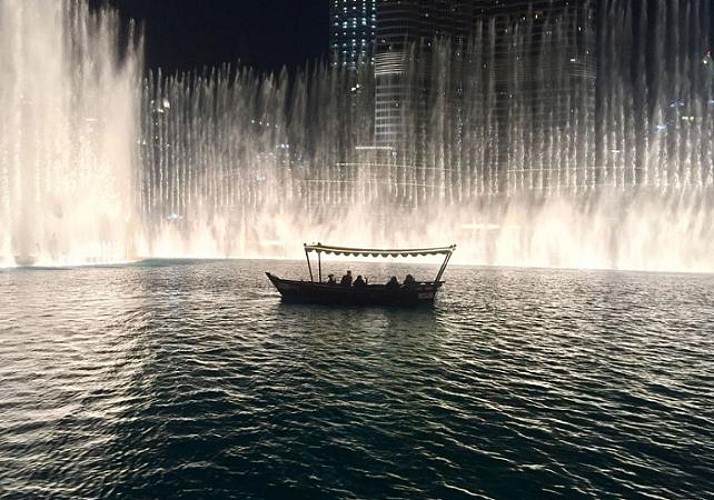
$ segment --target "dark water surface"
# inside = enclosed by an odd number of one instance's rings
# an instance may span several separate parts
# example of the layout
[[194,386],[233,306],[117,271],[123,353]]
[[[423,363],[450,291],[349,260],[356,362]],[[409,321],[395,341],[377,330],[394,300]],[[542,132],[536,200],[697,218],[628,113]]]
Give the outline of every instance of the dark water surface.
[[132,267],[0,271],[0,495],[12,498],[122,497],[127,498],[441,498],[646,497],[653,498],[712,497],[714,486],[714,276],[449,267],[444,293],[434,310],[343,309],[282,305],[262,271],[300,277],[305,268],[301,262],[224,261],[187,263],[149,262]]

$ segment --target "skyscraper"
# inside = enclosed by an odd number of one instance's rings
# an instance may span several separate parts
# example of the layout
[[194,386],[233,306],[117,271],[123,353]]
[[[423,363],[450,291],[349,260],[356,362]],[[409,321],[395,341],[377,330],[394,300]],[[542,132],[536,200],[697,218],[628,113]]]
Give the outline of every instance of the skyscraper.
[[432,44],[438,39],[447,39],[459,43],[468,38],[472,30],[477,2],[470,0],[379,0],[377,7],[377,21],[375,55],[375,143],[380,146],[390,146],[399,147],[408,134],[419,134],[425,123],[426,103],[423,97],[429,92],[429,86]]
[[377,0],[330,0],[330,62],[333,67],[339,66],[351,69],[356,69],[359,63],[368,64],[373,64],[376,21],[376,8]]
[[[393,150],[398,162],[424,171],[413,175],[414,183],[425,186],[440,185],[439,192],[446,190],[452,171],[457,171],[462,185],[469,177],[480,177],[473,192],[495,194],[507,192],[576,189],[596,185],[595,150],[596,0],[358,0],[332,0],[332,36],[333,64],[353,68],[360,59],[360,47],[373,47],[374,146]],[[362,35],[350,30],[366,25],[364,15],[374,16],[371,31]],[[427,178],[432,175],[438,177],[436,184]],[[362,109],[367,100],[362,94]]]
[[[434,159],[420,151],[435,139],[431,129],[437,121],[453,142],[476,140],[467,136],[466,122],[483,129],[476,133],[490,161],[489,192],[573,188],[594,183],[594,111],[596,65],[595,58],[596,42],[594,2],[590,0],[382,0],[378,2],[375,56],[375,144],[408,150],[414,163],[433,163]],[[556,152],[549,141],[551,137],[566,135],[573,142],[565,149],[570,157],[562,158],[562,148]],[[567,166],[575,162],[582,166],[574,176]]]
[[[595,5],[592,0],[495,0],[486,6],[483,20],[490,25],[485,31],[489,34],[483,41],[492,53],[493,106],[498,128],[498,161],[501,168],[500,188],[512,191],[527,190],[543,191],[568,189],[577,190],[594,184],[595,139],[594,134],[596,77],[596,20]],[[556,151],[550,146],[552,138],[567,135],[572,142]],[[534,132],[524,136],[523,125],[528,123]],[[514,148],[513,142],[518,139],[520,148]],[[576,170],[570,168],[574,162],[580,167]],[[514,132],[520,132],[520,138],[514,138]],[[564,149],[569,157],[562,158]]]

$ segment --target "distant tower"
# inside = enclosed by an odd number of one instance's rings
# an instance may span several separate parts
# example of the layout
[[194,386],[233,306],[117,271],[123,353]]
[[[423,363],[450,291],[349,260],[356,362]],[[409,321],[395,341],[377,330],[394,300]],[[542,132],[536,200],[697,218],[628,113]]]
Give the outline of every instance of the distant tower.
[[[371,63],[361,66],[374,77],[366,79],[365,72],[349,85],[360,92],[355,109],[373,108],[373,147],[391,150],[399,161],[411,162],[415,168],[432,168],[439,151],[427,149],[439,141],[450,141],[451,152],[480,145],[485,154],[475,169],[488,161],[488,193],[493,194],[523,190],[582,190],[596,185],[601,177],[595,166],[595,99],[597,68],[596,0],[331,0],[331,65],[358,70],[359,61]],[[417,180],[414,185],[433,185]],[[549,139],[559,140],[556,148]]]
[[334,67],[345,67],[356,71],[358,64],[374,64],[374,50],[376,23],[376,8],[377,0],[330,0],[330,64]]
[[[596,2],[592,0],[533,0],[520,2],[493,1],[485,8],[483,20],[488,23],[487,36],[483,43],[492,45],[494,69],[493,73],[494,113],[499,138],[497,155],[502,168],[519,170],[513,159],[507,160],[513,149],[509,136],[514,116],[520,116],[535,129],[547,135],[540,143],[531,141],[525,145],[524,161],[531,169],[538,164],[542,165],[537,172],[530,172],[525,176],[532,178],[528,189],[543,190],[564,189],[579,190],[596,184],[594,168],[594,137],[587,129],[594,126],[597,67],[596,58]],[[566,162],[556,157],[548,158],[550,138],[561,137],[566,129],[577,135],[578,139],[571,147],[573,157]],[[517,190],[522,183],[513,181],[524,176],[513,171],[501,173],[502,188]],[[570,168],[573,162],[577,163],[577,169]]]
[[[581,126],[577,137],[592,137],[585,128],[591,125],[594,118],[596,63],[595,1],[589,0],[378,0],[375,59],[375,144],[407,151],[419,164],[421,155],[419,149],[427,143],[429,120],[434,115],[428,101],[440,79],[449,78],[442,110],[448,114],[459,115],[459,107],[468,106],[466,99],[477,99],[487,105],[489,133],[494,137],[489,146],[499,178],[497,192],[524,177],[508,174],[513,168],[513,130],[520,122],[529,124],[540,133],[557,135],[568,127]],[[583,168],[566,178],[564,173],[545,163],[530,186],[537,189],[554,186],[572,188],[595,183],[592,169],[594,144],[588,144],[573,154]],[[462,48],[470,47],[471,53],[465,58],[452,60],[448,75],[442,73],[444,68],[434,66],[433,45],[436,40],[450,41],[458,58]],[[471,74],[470,78],[483,78],[485,96],[459,94],[464,82],[460,72]],[[542,159],[545,140],[524,144],[526,156]],[[481,55],[483,64],[481,75],[475,74],[469,60],[471,55]],[[458,119],[450,126],[456,130],[459,126]]]
[[430,49],[437,38],[465,41],[471,32],[479,2],[472,0],[379,0],[377,7],[377,21],[375,57],[375,143],[379,146],[391,146],[399,148],[410,135],[412,142],[422,143],[414,136],[420,136],[426,123],[427,110],[422,98],[429,92],[430,68]]

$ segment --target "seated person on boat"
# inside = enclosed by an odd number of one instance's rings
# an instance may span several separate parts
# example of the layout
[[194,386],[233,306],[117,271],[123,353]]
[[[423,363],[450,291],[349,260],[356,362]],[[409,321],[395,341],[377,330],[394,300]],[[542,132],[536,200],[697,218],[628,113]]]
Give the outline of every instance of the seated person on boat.
[[407,274],[407,276],[406,276],[403,284],[403,288],[408,289],[412,288],[416,286],[416,282],[414,278],[411,274]]

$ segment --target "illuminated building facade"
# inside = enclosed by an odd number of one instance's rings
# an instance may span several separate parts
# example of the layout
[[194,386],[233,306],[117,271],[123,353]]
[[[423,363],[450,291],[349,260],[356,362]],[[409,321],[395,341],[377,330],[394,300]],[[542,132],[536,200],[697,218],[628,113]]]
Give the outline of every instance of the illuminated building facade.
[[372,64],[374,60],[374,47],[377,18],[376,6],[378,0],[330,0],[330,62],[333,67],[344,67],[355,70],[360,63],[367,64]]
[[[597,66],[595,55],[597,43],[595,2],[591,0],[496,0],[485,3],[484,17],[493,33],[483,43],[490,43],[493,55],[491,73],[495,95],[494,104],[499,141],[497,155],[502,169],[500,181],[501,189],[513,191],[528,184],[527,190],[546,191],[555,187],[577,190],[597,183],[595,168],[595,105]],[[526,157],[515,162],[510,139],[512,134],[514,117],[525,117],[540,134],[557,137],[567,133],[577,138],[568,149],[569,159],[548,158],[549,153],[542,139],[526,139],[521,152]],[[537,172],[520,172],[522,165],[540,165]],[[579,167],[575,172],[569,167],[576,162]],[[529,182],[522,182],[527,177],[531,177]]]
[[[369,82],[363,75],[357,79],[361,87],[350,81],[351,89],[360,88],[359,109],[373,108],[373,144],[376,148],[393,150],[400,159],[425,168],[434,163],[433,154],[421,149],[429,145],[435,119],[441,120],[441,126],[458,148],[463,143],[476,144],[474,133],[489,150],[489,192],[575,188],[598,184],[595,154],[596,32],[596,0],[331,0],[331,45],[333,66],[357,69],[359,61],[371,61]],[[568,151],[568,159],[556,158],[548,137],[566,137],[573,140],[573,145],[559,149]],[[575,162],[580,166],[576,174],[560,172]],[[523,171],[537,165],[537,173]]]
[[430,89],[431,48],[436,39],[449,39],[457,43],[466,41],[472,30],[478,3],[471,0],[379,0],[377,8],[377,19],[375,61],[375,142],[377,146],[390,146],[399,148],[410,135],[412,141],[424,132],[425,117],[428,112],[425,99]]

